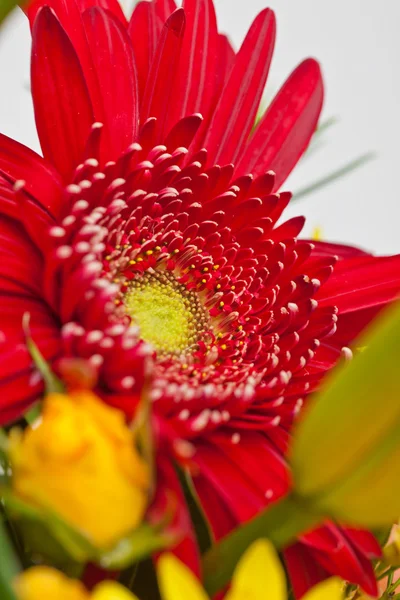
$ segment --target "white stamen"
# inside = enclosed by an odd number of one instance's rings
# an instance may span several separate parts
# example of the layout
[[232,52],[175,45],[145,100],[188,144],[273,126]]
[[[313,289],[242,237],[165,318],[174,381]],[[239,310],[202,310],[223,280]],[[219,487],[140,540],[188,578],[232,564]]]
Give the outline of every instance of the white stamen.
[[209,421],[210,415],[210,410],[208,409],[204,409],[194,420],[192,424],[192,430],[195,431],[200,431],[204,429],[207,425]]
[[95,367],[99,367],[103,364],[104,360],[103,356],[99,354],[95,354],[91,356],[89,360],[91,364]]
[[95,330],[91,331],[87,334],[86,339],[88,343],[95,343],[100,341],[103,337],[103,332],[99,330]]
[[60,259],[66,259],[70,257],[73,253],[72,247],[65,245],[64,246],[60,246],[56,251],[56,256]]
[[174,441],[174,448],[176,452],[180,457],[185,458],[192,458],[195,453],[195,447],[189,442],[185,440],[181,440],[179,439]]
[[[74,210],[79,211],[85,210],[89,207],[89,203],[85,200],[81,199],[76,202],[73,207]],[[79,192],[81,191],[79,187]]]
[[69,215],[63,219],[62,224],[62,225],[67,227],[67,226],[71,225],[76,222],[76,217],[73,215]]
[[221,414],[222,414],[222,418],[224,422],[228,422],[230,419],[230,414],[227,410],[223,410]]
[[75,246],[75,250],[80,253],[86,253],[90,251],[90,245],[89,243],[84,241],[79,241]]
[[66,232],[64,228],[57,226],[55,226],[51,228],[49,232],[51,236],[57,238],[61,238],[65,236]]
[[190,411],[188,409],[184,409],[179,413],[178,417],[180,420],[184,420],[183,421],[188,419],[190,415]]
[[345,346],[341,348],[341,353],[342,357],[346,360],[351,360],[353,357],[353,353],[352,351],[349,347],[345,347]]
[[135,382],[135,381],[134,377],[130,376],[125,376],[125,377],[121,379],[121,387],[124,389],[130,389],[134,386]]

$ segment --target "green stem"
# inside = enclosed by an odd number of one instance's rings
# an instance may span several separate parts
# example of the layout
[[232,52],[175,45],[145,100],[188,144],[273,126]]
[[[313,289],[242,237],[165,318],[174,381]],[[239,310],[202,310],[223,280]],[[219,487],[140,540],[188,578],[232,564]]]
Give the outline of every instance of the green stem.
[[19,573],[19,567],[9,540],[4,527],[3,521],[0,516],[0,596],[1,600],[16,600],[16,597],[12,589],[11,584],[12,579]]
[[239,559],[249,545],[254,541],[260,538],[268,538],[279,550],[294,541],[301,534],[317,525],[323,521],[323,517],[309,512],[294,495],[290,495],[253,519],[224,538],[206,553],[203,560],[204,586],[211,597],[225,586],[231,579],[235,567]]

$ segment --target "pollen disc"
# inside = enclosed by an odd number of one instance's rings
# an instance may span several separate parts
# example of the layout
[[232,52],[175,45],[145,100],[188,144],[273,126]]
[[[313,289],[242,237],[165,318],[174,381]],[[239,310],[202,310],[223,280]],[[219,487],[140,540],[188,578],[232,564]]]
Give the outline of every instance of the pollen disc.
[[125,310],[135,324],[139,327],[141,338],[152,345],[160,355],[179,354],[186,354],[194,351],[201,336],[210,330],[209,316],[196,291],[188,290],[185,285],[179,283],[172,273],[165,271],[159,272],[155,271],[151,272],[148,271],[132,280],[124,297]]

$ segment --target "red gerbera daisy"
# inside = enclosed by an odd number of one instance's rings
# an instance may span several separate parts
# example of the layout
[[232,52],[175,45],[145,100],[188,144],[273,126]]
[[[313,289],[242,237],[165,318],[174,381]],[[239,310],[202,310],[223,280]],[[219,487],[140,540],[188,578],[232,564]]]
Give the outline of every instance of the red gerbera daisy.
[[[1,422],[17,418],[44,388],[27,351],[22,326],[23,313],[29,312],[32,336],[56,370],[64,357],[84,357],[97,372],[99,394],[132,415],[142,390],[147,359],[152,355],[151,394],[159,436],[158,502],[162,502],[164,490],[173,489],[181,504],[177,517],[189,528],[190,524],[172,462],[189,458],[195,485],[217,538],[287,492],[291,482],[284,458],[291,423],[306,397],[343,354],[351,354],[347,346],[383,305],[396,297],[400,286],[399,257],[374,258],[355,248],[299,240],[303,217],[276,224],[291,196],[277,191],[304,151],[314,131],[322,105],[323,87],[318,63],[309,58],[292,73],[253,132],[255,118],[271,62],[275,36],[275,18],[270,9],[259,13],[237,54],[217,29],[212,0],[185,0],[183,9],[176,9],[173,0],[139,2],[128,25],[116,0],[36,0],[28,11],[33,27],[32,88],[36,120],[44,158],[4,136],[0,137],[1,210],[0,269],[0,328],[3,333],[0,368]],[[297,595],[332,572],[363,586],[369,594],[376,590],[370,559],[381,551],[371,534],[328,525],[305,536],[285,554]],[[191,533],[176,550],[196,569],[197,550]]]

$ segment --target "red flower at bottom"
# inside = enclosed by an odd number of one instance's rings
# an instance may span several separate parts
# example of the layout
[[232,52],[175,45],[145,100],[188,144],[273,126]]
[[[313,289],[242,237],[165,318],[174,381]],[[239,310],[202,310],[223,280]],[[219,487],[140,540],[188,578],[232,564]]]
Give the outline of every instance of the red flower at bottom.
[[[400,286],[399,257],[374,258],[355,248],[298,240],[304,221],[298,217],[276,225],[291,196],[277,191],[307,146],[322,107],[323,86],[318,65],[312,58],[302,63],[289,78],[252,134],[252,129],[271,60],[275,36],[274,13],[266,9],[256,18],[237,56],[217,30],[212,2],[188,0],[162,24],[173,7],[167,0],[139,3],[128,26],[115,0],[51,0],[34,2],[30,14],[33,25],[32,85],[36,121],[45,159],[4,136],[0,137],[1,210],[0,269],[0,326],[3,336],[0,375],[2,422],[17,418],[44,388],[25,346],[21,317],[29,312],[32,336],[57,371],[67,357],[84,357],[96,372],[99,395],[132,416],[144,389],[153,403],[159,461],[157,496],[153,511],[159,510],[171,489],[179,503],[176,520],[188,534],[175,551],[197,570],[199,554],[172,461],[189,467],[198,494],[217,538],[287,493],[291,480],[284,457],[292,424],[304,401],[340,358],[351,355],[348,345],[384,304],[396,298]],[[371,534],[329,524],[306,535],[285,553],[295,592],[300,595],[313,583],[334,572],[375,594],[376,584],[369,559],[381,553]]]

